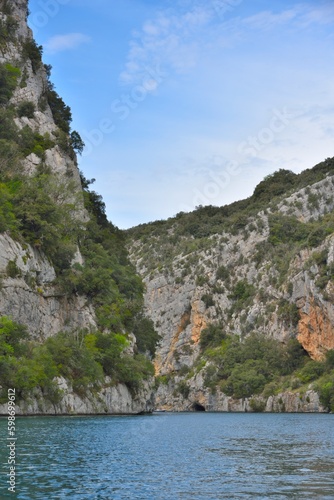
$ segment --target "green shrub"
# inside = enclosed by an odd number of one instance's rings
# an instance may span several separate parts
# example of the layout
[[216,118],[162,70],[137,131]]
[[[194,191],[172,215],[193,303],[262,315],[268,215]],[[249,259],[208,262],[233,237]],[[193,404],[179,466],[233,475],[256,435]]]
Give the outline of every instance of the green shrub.
[[228,297],[233,301],[232,307],[229,312],[230,316],[236,311],[240,311],[250,304],[255,295],[255,287],[247,282],[247,280],[239,280]]
[[279,214],[275,215],[272,215],[269,219],[270,232],[268,240],[272,245],[278,245],[282,243],[287,243],[291,245],[292,242],[306,241],[308,237],[309,233],[309,229],[307,224],[301,222],[296,218]]
[[[21,158],[19,149],[17,144],[13,141],[8,140],[0,138],[0,180],[7,180],[15,174],[19,170],[20,166],[20,162]],[[5,186],[3,183],[3,189]]]
[[334,350],[329,350],[326,352],[325,361],[325,367],[327,371],[334,369]]
[[3,232],[7,230],[11,230],[15,231],[18,226],[18,222],[16,219],[14,211],[14,207],[12,199],[13,198],[9,188],[7,184],[0,183],[0,232]]
[[30,59],[32,66],[33,72],[35,73],[41,68],[42,64],[42,58],[43,48],[41,45],[37,45],[35,41],[35,40],[28,38],[24,41],[23,46],[22,55],[24,59],[25,60],[26,60]]
[[307,240],[307,246],[311,248],[319,246],[328,235],[328,231],[326,227],[321,226],[316,228],[309,233]]
[[287,343],[284,350],[284,360],[281,369],[281,373],[284,375],[293,373],[296,370],[302,367],[309,359],[308,355],[302,346],[296,338],[290,338]]
[[255,290],[254,286],[250,284],[245,280],[241,280],[239,281],[238,281],[229,297],[231,300],[238,301],[242,303],[243,303],[253,296],[255,292]]
[[137,317],[134,325],[133,332],[136,338],[136,342],[139,352],[144,353],[149,352],[150,356],[155,356],[156,347],[158,342],[161,338],[154,328],[154,324],[152,320],[145,317]]
[[213,347],[221,345],[222,341],[226,338],[226,334],[224,333],[223,328],[221,324],[211,324],[201,331],[200,336],[200,342],[199,344],[202,351],[203,351],[208,347]]
[[27,340],[28,336],[28,332],[26,327],[15,322],[9,317],[5,316],[0,318],[0,356],[12,355],[16,356],[22,354],[22,341]]
[[72,384],[74,392],[81,396],[86,395],[87,391],[98,390],[103,382],[105,375],[109,375],[114,383],[125,383],[132,392],[136,392],[142,385],[142,381],[154,376],[154,367],[146,357],[141,355],[130,356],[122,353],[129,343],[124,335],[95,333],[89,333],[85,331],[66,333],[61,332],[49,338],[41,344],[29,340],[28,332],[25,327],[14,322],[10,318],[4,317],[0,319],[0,384],[3,390],[0,396],[2,400],[6,393],[6,388],[15,386],[19,398],[27,398],[36,387],[41,388],[45,397],[54,403],[60,400],[61,395],[54,380],[55,377],[63,376]]
[[278,315],[281,320],[287,325],[290,325],[291,327],[295,327],[298,325],[300,317],[299,309],[297,307],[295,303],[291,303],[284,299],[281,299],[279,303],[278,311]]
[[202,286],[206,284],[208,280],[207,279],[206,277],[202,275],[198,275],[196,279],[196,286]]
[[264,412],[266,407],[266,402],[260,398],[252,398],[249,403],[251,408],[253,412],[258,412],[256,413]]
[[280,386],[278,382],[280,377],[291,373],[297,369],[301,369],[305,363],[309,359],[305,352],[296,339],[291,339],[285,347],[275,339],[266,337],[260,334],[252,333],[242,343],[238,336],[228,336],[216,343],[214,337],[207,336],[206,331],[202,341],[205,349],[201,357],[210,361],[210,369],[204,373],[206,385],[211,388],[217,385],[228,395],[236,397],[249,397],[255,394],[260,394],[263,390],[263,396],[268,398],[271,394],[275,394]]
[[171,375],[169,374],[165,374],[167,375],[161,375],[156,377],[156,388],[158,388],[160,384],[163,385],[167,386],[168,385],[171,378]]
[[69,267],[76,250],[76,238],[78,234],[78,225],[76,220],[73,216],[75,209],[74,205],[65,201],[61,204],[57,201],[58,196],[65,197],[66,189],[71,190],[70,184],[66,186],[47,174],[37,174],[36,176],[26,179],[25,182],[18,183],[16,191],[13,197],[13,209],[16,217],[19,222],[19,228],[21,233],[28,242],[44,251],[51,259],[57,271],[64,270]]
[[53,88],[49,88],[46,95],[47,101],[50,107],[55,122],[57,126],[67,134],[71,133],[70,132],[70,124],[72,120],[72,116],[70,107],[66,105],[61,97],[57,93]]
[[225,390],[228,395],[232,395],[237,398],[243,398],[252,396],[252,395],[261,393],[267,382],[265,375],[260,371],[265,370],[264,364],[259,361],[248,360],[242,365],[236,365],[225,384]]
[[24,117],[33,118],[36,109],[34,103],[30,101],[24,101],[20,103],[18,107],[18,116],[20,117]]
[[269,204],[274,197],[281,195],[285,193],[290,189],[294,187],[298,178],[298,176],[291,171],[283,169],[279,170],[265,177],[256,187],[253,194],[253,200],[260,201]]
[[178,385],[176,390],[177,390],[178,393],[182,395],[184,399],[187,399],[189,395],[190,391],[190,388],[186,381],[182,380]]
[[20,75],[20,70],[8,63],[1,63],[0,66],[0,106],[7,104],[11,97],[17,85],[17,81]]
[[322,405],[329,411],[334,412],[334,372],[332,372],[321,379],[320,379],[318,383],[316,384],[315,388],[319,393],[319,398]]
[[149,378],[154,376],[154,367],[145,356],[141,355],[135,355],[134,357],[128,356],[123,356],[118,368],[118,381],[126,384],[132,393],[134,393],[142,387],[142,381]]
[[211,307],[215,305],[215,303],[211,294],[205,294],[201,296],[201,301],[204,302],[206,308],[207,308]]
[[323,362],[317,361],[309,361],[297,374],[299,378],[303,383],[307,383],[317,379],[321,376],[322,376],[325,370],[325,365]]
[[210,364],[206,367],[204,375],[204,387],[210,387],[208,388],[214,389],[218,382],[217,369],[216,365]]
[[8,277],[13,278],[20,277],[22,273],[18,266],[17,267],[16,261],[9,260],[6,267],[6,272]]
[[223,265],[221,265],[217,270],[216,275],[216,279],[219,280],[224,281],[229,279],[230,273],[228,269]]
[[19,145],[21,146],[23,155],[27,156],[32,153],[33,153],[42,158],[44,154],[47,149],[51,149],[55,144],[53,140],[51,140],[50,135],[47,133],[43,135],[33,131],[27,124],[21,131],[19,137]]
[[72,131],[70,135],[70,140],[71,146],[75,152],[76,152],[81,155],[84,149],[85,145],[81,137],[77,131]]

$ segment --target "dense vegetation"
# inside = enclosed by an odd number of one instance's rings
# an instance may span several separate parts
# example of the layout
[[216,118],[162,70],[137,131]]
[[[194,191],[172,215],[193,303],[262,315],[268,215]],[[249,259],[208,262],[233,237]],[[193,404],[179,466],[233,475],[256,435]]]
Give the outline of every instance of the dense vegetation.
[[[173,397],[181,396],[187,400],[190,392],[189,380],[201,370],[204,376],[204,384],[214,395],[218,389],[227,395],[236,398],[250,398],[250,405],[253,411],[264,411],[268,397],[282,393],[286,391],[297,392],[301,398],[311,388],[319,393],[321,403],[327,411],[334,411],[334,351],[328,351],[323,361],[312,361],[296,340],[291,338],[287,345],[283,345],[276,340],[253,333],[243,343],[238,336],[225,336],[217,330],[216,335],[216,343],[209,346],[203,351],[191,369],[184,366],[177,375],[184,377],[175,387]],[[168,384],[174,375],[168,374],[157,378],[158,383]],[[285,411],[283,400],[279,400],[280,411]],[[204,331],[204,336],[208,336],[208,332]],[[211,325],[208,330],[213,330]]]
[[0,362],[1,384],[0,402],[6,402],[7,387],[15,387],[18,398],[26,400],[34,393],[38,396],[39,389],[43,396],[54,404],[59,403],[62,393],[54,378],[62,376],[68,380],[77,394],[84,397],[89,389],[90,392],[98,391],[101,387],[106,385],[105,376],[110,376],[107,385],[113,385],[120,382],[125,383],[131,391],[137,391],[141,386],[142,380],[154,375],[154,369],[148,358],[141,354],[133,356],[121,353],[129,343],[124,335],[108,333],[82,331],[69,333],[60,333],[48,339],[43,343],[38,343],[32,340],[26,328],[14,322],[9,317],[1,317],[0,322]]
[[[124,382],[132,390],[138,389],[141,380],[153,375],[153,367],[145,355],[153,355],[158,338],[151,321],[143,316],[143,285],[127,258],[122,233],[106,219],[103,202],[95,192],[89,191],[87,181],[83,180],[84,186],[85,205],[90,214],[89,222],[79,224],[75,216],[75,206],[65,200],[72,183],[64,185],[56,181],[51,174],[40,173],[24,181],[18,176],[0,184],[2,199],[1,207],[3,215],[1,230],[10,232],[14,238],[27,242],[43,251],[51,260],[57,273],[56,285],[61,293],[67,295],[76,294],[85,295],[95,308],[99,331],[62,333],[40,345],[30,340],[28,333],[23,327],[3,318],[3,339],[6,339],[0,365],[1,385],[5,387],[14,385],[22,397],[35,386],[40,386],[48,397],[55,397],[54,377],[62,375],[71,381],[76,392],[82,393],[90,387],[96,388],[102,381],[103,374],[111,377],[111,383]],[[134,330],[137,337],[138,352],[133,356],[121,354],[129,344],[128,334]],[[7,276],[14,277],[21,276],[21,272],[14,262],[10,261],[7,267]],[[32,288],[43,294],[43,288],[28,274],[23,277]],[[84,259],[84,263],[71,265],[78,244]],[[18,344],[16,332],[20,332],[23,341]]]
[[[238,336],[225,335],[221,325],[212,324],[201,332],[200,342],[201,354],[191,370],[186,373],[186,378],[178,385],[178,391],[186,397],[189,393],[189,387],[187,381],[199,370],[204,369],[204,385],[215,392],[218,388],[227,395],[237,398],[253,398],[254,410],[263,411],[265,406],[265,400],[271,395],[277,394],[286,390],[297,390],[302,395],[310,386],[319,392],[321,403],[330,411],[334,411],[334,351],[328,351],[323,361],[312,361],[296,339],[290,339],[285,346],[275,339],[266,337],[260,334],[252,333],[242,342]],[[263,400],[256,399],[259,395],[263,396]]]

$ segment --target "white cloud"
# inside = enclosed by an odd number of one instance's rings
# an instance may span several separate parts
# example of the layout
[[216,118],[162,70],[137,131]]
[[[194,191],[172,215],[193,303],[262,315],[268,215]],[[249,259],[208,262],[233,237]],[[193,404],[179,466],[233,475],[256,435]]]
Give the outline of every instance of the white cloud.
[[304,13],[301,17],[300,22],[303,27],[307,27],[313,24],[326,25],[330,24],[334,22],[334,7],[333,2],[329,2],[331,3],[326,3],[322,5],[313,6],[311,9],[305,9]]
[[183,73],[195,66],[202,42],[200,34],[209,24],[214,15],[212,6],[196,6],[183,13],[179,13],[175,10],[168,10],[159,12],[156,17],[146,21],[139,32],[134,33],[133,38],[130,42],[130,48],[124,70],[120,76],[120,82],[126,85],[138,83],[142,79],[147,67],[160,63],[168,73],[171,69],[177,73]]
[[[280,168],[290,168],[296,172],[312,166],[327,156],[331,156],[334,118],[333,99],[333,72],[330,63],[330,50],[318,32],[327,31],[326,23],[334,20],[334,4],[296,3],[279,11],[277,7],[250,15],[248,9],[236,8],[223,18],[216,15],[210,1],[207,6],[194,8],[193,2],[184,0],[184,9],[178,13],[176,7],[150,16],[130,40],[128,55],[120,79],[124,85],[135,85],[144,81],[148,91],[154,91],[158,85],[154,78],[147,80],[147,68],[159,67],[172,81],[164,95],[172,89],[175,99],[172,106],[173,118],[166,112],[161,98],[161,132],[154,143],[143,140],[134,147],[139,163],[145,165],[145,172],[141,169],[125,182],[121,175],[108,184],[108,206],[112,207],[109,217],[122,227],[144,221],[168,217],[182,210],[190,210],[199,204],[221,205],[250,195],[256,185],[266,175]],[[293,115],[285,128],[276,120],[272,121],[272,109],[282,110],[286,105]],[[111,164],[123,164],[130,169],[133,162],[120,151]],[[198,69],[193,80],[182,78],[180,85],[174,85],[177,76],[194,69]],[[255,138],[260,145],[256,150],[248,143]],[[240,166],[235,176],[229,165],[236,164]],[[268,39],[269,50],[262,50],[262,41]],[[318,47],[325,49],[316,56]],[[291,45],[291,40],[296,40],[296,47]],[[279,33],[282,37],[270,37]]]
[[298,28],[306,28],[312,25],[327,25],[334,22],[334,6],[332,2],[315,5],[307,3],[300,3],[289,9],[276,13],[269,11],[264,11],[248,17],[242,20],[242,24],[251,28],[259,30],[267,31],[276,27],[289,24],[293,27]]
[[278,25],[285,24],[294,20],[298,16],[300,9],[298,6],[297,8],[288,10],[275,14],[270,11],[264,11],[257,14],[249,17],[244,20],[243,24],[257,30],[269,30]]
[[45,46],[47,51],[51,53],[55,53],[67,50],[75,49],[84,43],[88,43],[90,41],[90,37],[84,34],[80,33],[70,33],[62,35],[56,35],[52,37],[46,42]]
[[180,8],[180,1],[177,6],[172,9],[162,10],[143,23],[142,28],[134,33],[129,45],[129,50],[124,69],[119,78],[121,84],[128,85],[136,85],[142,80],[148,66],[159,64],[169,76],[172,73],[181,74],[187,72],[198,65],[200,58],[205,59],[207,53],[214,47],[222,49],[230,48],[248,39],[252,30],[265,33],[277,28],[286,27],[299,30],[314,25],[322,25],[334,21],[334,7],[332,3],[321,4],[316,6],[301,2],[289,8],[276,12],[272,10],[265,10],[249,16],[242,16],[243,9],[239,9],[239,3],[229,9],[229,18],[217,15],[215,8],[216,1],[207,3],[202,2],[192,5],[188,2],[185,9]]

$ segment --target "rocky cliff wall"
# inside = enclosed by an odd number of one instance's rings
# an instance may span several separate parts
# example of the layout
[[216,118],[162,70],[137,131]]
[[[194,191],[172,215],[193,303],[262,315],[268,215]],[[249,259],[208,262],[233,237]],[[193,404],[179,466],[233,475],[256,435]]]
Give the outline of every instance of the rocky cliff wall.
[[[14,176],[18,173],[30,177],[41,171],[51,177],[56,189],[51,194],[52,200],[58,204],[66,204],[71,206],[71,218],[80,225],[88,221],[88,215],[84,207],[84,200],[77,160],[67,127],[60,128],[50,107],[49,94],[54,90],[49,78],[50,68],[44,65],[40,59],[42,51],[33,40],[33,35],[27,24],[28,8],[28,0],[12,0],[8,2],[0,0],[0,22],[6,23],[9,17],[17,23],[13,34],[0,44],[0,62],[15,71],[17,84],[6,106],[16,112],[14,122],[19,131],[30,130],[43,144],[42,151],[32,152],[20,162],[11,162],[9,176]],[[0,316],[4,315],[9,316],[15,321],[26,326],[32,338],[39,341],[60,332],[82,329],[96,329],[96,315],[90,301],[83,295],[79,296],[74,292],[62,293],[56,279],[56,272],[50,261],[39,249],[41,245],[28,244],[16,231],[0,234]],[[109,413],[136,413],[152,410],[153,404],[151,388],[153,381],[145,381],[141,389],[133,395],[123,383],[112,387],[106,378],[104,385],[99,393],[91,393],[81,397],[74,392],[69,382],[64,379],[59,379],[58,384],[62,394],[62,400],[52,405],[38,388],[28,400],[17,402],[18,414]],[[66,121],[70,111],[55,92],[52,96],[59,108],[64,112]],[[26,116],[18,111],[21,105],[28,103],[32,111]],[[73,263],[85,263],[78,247]],[[7,414],[6,405],[0,405],[0,414]],[[133,344],[130,355],[134,355]]]
[[[319,396],[314,390],[310,389],[304,392],[292,391],[288,391],[267,397],[260,396],[248,398],[234,398],[223,393],[219,389],[213,393],[209,389],[204,387],[203,375],[199,374],[189,382],[190,392],[186,398],[175,392],[175,380],[169,384],[160,386],[156,394],[156,404],[158,408],[168,411],[196,411],[231,412],[279,412],[296,413],[300,412],[311,413],[325,412],[326,410],[321,404],[319,400]],[[182,381],[181,377],[176,381]]]
[[54,269],[47,259],[39,251],[27,244],[23,245],[15,241],[8,234],[0,234],[0,275],[1,279],[0,294],[0,314],[12,317],[16,322],[26,325],[33,336],[37,339],[42,339],[61,331],[70,331],[80,328],[96,328],[95,314],[91,306],[87,305],[85,298],[74,295],[70,296],[60,293],[54,282],[56,277]]
[[[15,320],[28,326],[29,330],[37,337],[42,338],[63,330],[95,326],[94,312],[91,307],[87,306],[83,297],[66,297],[59,293],[54,285],[56,274],[48,259],[35,248],[22,242],[16,242],[7,234],[1,234],[0,239],[0,273],[1,277],[0,300],[0,314],[9,315]],[[27,0],[15,0],[10,3],[12,16],[17,23],[15,35],[0,50],[0,62],[10,64],[21,69],[16,88],[8,104],[15,107],[26,101],[35,105],[34,117],[16,117],[15,122],[20,131],[26,126],[43,137],[46,133],[54,144],[58,141],[57,136],[59,132],[49,105],[45,102],[42,111],[41,104],[48,86],[47,74],[43,64],[33,65],[32,60],[24,54],[24,47],[27,42],[33,42],[33,35],[27,24],[28,6]],[[62,150],[58,144],[46,150],[42,157],[32,153],[20,164],[21,170],[28,176],[34,174],[40,165],[54,175],[59,186],[63,186],[62,193],[76,206],[72,216],[81,221],[87,220],[87,214],[84,209],[81,183],[76,158]],[[82,259],[78,249],[76,259],[79,263]],[[6,19],[7,15],[2,13],[1,18]],[[12,272],[8,272],[11,265]]]
[[[77,415],[110,414],[114,415],[121,414],[131,414],[148,413],[153,411],[155,407],[155,403],[154,392],[152,391],[153,381],[149,380],[144,383],[142,388],[134,394],[130,392],[126,385],[120,384],[114,386],[110,385],[110,381],[107,377],[104,386],[99,392],[88,392],[83,395],[79,395],[73,391],[71,384],[61,376],[56,381],[61,392],[61,397],[55,402],[49,402],[39,388],[35,390],[28,399],[22,401],[17,404],[15,410],[17,415]],[[7,415],[8,411],[6,403],[0,406],[0,415]]]
[[[155,366],[157,375],[172,377],[167,386],[158,388],[157,404],[170,409],[184,409],[197,399],[203,406],[216,409],[229,408],[231,398],[214,396],[210,398],[204,386],[187,377],[190,396],[186,402],[174,397],[183,372],[191,369],[200,352],[199,343],[200,333],[208,324],[219,323],[227,334],[237,334],[242,338],[255,331],[285,342],[292,337],[296,337],[313,359],[322,359],[327,350],[334,348],[334,328],[333,283],[324,276],[333,263],[334,245],[334,236],[330,235],[317,246],[307,246],[296,253],[290,252],[288,243],[285,249],[286,254],[278,257],[266,253],[266,246],[270,232],[269,219],[272,214],[287,216],[304,223],[318,220],[333,210],[334,177],[330,175],[325,179],[305,188],[301,189],[253,217],[242,230],[213,235],[206,239],[205,247],[177,255],[173,260],[173,264],[164,265],[168,246],[152,236],[149,248],[137,240],[130,244],[132,259],[146,284],[145,304],[148,315],[152,318],[162,339],[156,355]],[[252,300],[236,306],[232,296],[236,285],[240,280],[254,287]],[[160,253],[161,259],[160,265],[153,269],[149,267],[150,255],[158,262]],[[321,265],[313,256],[326,255],[325,261]],[[294,318],[284,313],[284,308],[294,312]],[[289,407],[297,408],[297,403],[289,403]],[[201,393],[199,398],[195,396],[197,390]],[[173,239],[173,229],[168,232]],[[324,286],[318,283],[324,278]]]

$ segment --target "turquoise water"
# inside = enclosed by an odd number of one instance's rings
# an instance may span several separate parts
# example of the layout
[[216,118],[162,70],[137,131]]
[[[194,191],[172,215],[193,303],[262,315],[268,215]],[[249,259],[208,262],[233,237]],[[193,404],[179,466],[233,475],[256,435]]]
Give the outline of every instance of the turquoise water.
[[16,494],[7,493],[6,471],[7,452],[6,448],[7,422],[4,418],[0,420],[1,442],[1,468],[0,498],[37,499],[127,499],[131,500],[140,499],[259,499],[334,499],[334,415],[306,414],[161,413],[147,416],[119,417],[49,417],[20,418],[16,419]]

